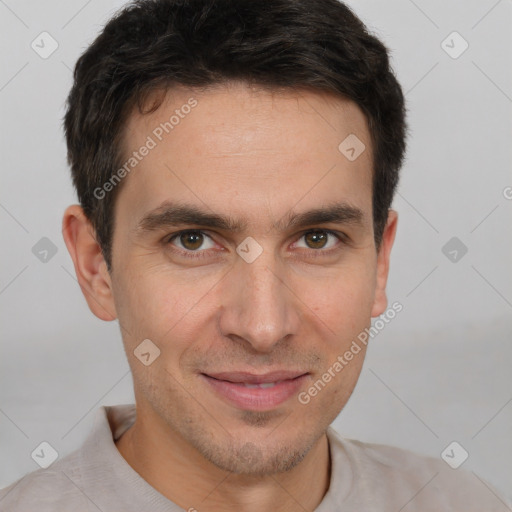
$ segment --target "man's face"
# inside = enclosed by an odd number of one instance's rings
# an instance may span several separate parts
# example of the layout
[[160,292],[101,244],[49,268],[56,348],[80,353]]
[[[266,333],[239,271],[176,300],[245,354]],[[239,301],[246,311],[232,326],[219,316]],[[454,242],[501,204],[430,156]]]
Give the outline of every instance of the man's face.
[[[376,252],[373,236],[371,141],[364,116],[354,103],[311,93],[271,93],[237,84],[200,93],[174,89],[153,114],[133,114],[127,123],[124,141],[126,160],[151,138],[156,144],[126,177],[116,201],[111,282],[114,302],[133,376],[138,409],[138,421],[154,422],[220,468],[241,473],[269,473],[289,469],[298,463],[343,408],[355,386],[364,359],[365,347],[306,404],[300,402],[299,393],[306,391],[350,348],[352,342],[386,306],[384,292],[387,258]],[[165,215],[166,207],[188,207],[226,220],[224,224],[185,217],[173,226],[176,215]],[[350,134],[355,134],[367,148],[354,162],[350,161],[337,147]],[[160,356],[147,367],[133,354],[137,346],[147,338],[160,349]],[[179,109],[180,119],[168,133],[155,130]],[[300,214],[328,208],[337,215],[304,219]],[[280,384],[254,387],[255,382],[283,380]],[[191,97],[198,102],[193,108],[180,109]],[[290,372],[283,375],[269,376],[269,372]]]

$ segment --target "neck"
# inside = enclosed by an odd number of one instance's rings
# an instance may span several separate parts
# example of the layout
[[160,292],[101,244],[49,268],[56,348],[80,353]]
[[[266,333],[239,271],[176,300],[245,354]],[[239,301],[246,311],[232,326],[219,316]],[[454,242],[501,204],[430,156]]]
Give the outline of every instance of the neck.
[[234,511],[249,512],[267,510],[286,512],[299,509],[304,510],[314,510],[319,505],[328,489],[330,478],[330,461],[328,440],[325,432],[311,448],[301,462],[287,472],[268,475],[235,474],[221,469],[207,460],[178,434],[165,425],[143,420],[139,414],[134,424],[116,443],[118,450],[132,468],[154,488],[164,496],[179,506],[191,512],[229,512]]

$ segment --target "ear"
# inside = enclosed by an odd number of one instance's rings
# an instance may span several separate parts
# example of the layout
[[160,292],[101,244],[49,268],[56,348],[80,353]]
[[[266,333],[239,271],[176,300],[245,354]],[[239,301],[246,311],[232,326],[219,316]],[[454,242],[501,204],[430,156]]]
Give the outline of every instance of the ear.
[[387,307],[387,302],[386,287],[389,270],[389,266],[391,249],[393,245],[396,233],[398,218],[397,212],[389,209],[387,222],[384,230],[382,239],[377,258],[377,266],[376,287],[374,301],[371,316],[376,317],[384,313]]
[[65,211],[62,226],[62,232],[66,245],[74,264],[77,279],[90,309],[95,316],[106,321],[111,321],[117,318],[113,296],[111,279],[100,247],[96,239],[94,229],[79,205],[71,205]]

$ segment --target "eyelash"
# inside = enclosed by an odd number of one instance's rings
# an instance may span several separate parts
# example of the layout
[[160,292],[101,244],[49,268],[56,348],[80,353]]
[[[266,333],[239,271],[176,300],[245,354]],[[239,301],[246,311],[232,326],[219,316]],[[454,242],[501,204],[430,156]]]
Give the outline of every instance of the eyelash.
[[[192,259],[199,259],[209,256],[206,254],[207,250],[185,251],[174,247],[171,242],[183,234],[192,233],[200,233],[211,238],[205,231],[199,230],[190,229],[186,230],[182,230],[166,237],[163,242],[167,246],[169,245],[173,247],[172,251],[179,254],[181,256]],[[341,244],[345,244],[347,243],[345,235],[331,230],[318,228],[318,229],[309,230],[302,233],[298,240],[299,240],[306,235],[313,232],[318,231],[331,235],[338,239]],[[309,249],[315,255],[311,257],[318,257],[330,255],[331,253],[339,250],[339,243],[334,247],[326,250],[318,249]]]

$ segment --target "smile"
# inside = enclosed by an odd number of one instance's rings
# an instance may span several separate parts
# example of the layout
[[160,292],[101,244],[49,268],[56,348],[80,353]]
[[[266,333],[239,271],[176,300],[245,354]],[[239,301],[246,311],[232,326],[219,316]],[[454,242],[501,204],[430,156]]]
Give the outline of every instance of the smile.
[[205,380],[209,388],[218,397],[224,401],[240,409],[258,411],[271,410],[281,405],[299,392],[309,375],[308,373],[292,372],[274,372],[266,375],[256,375],[243,373],[201,374],[201,378]]

